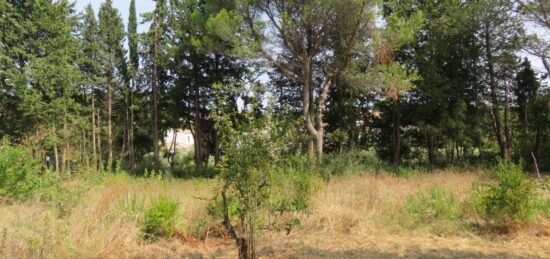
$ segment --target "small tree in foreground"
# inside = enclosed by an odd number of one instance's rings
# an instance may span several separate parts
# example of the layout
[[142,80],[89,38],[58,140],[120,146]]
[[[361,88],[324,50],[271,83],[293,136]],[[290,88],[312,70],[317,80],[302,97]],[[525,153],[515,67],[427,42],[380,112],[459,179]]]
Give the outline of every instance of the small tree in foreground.
[[[239,251],[239,258],[254,258],[254,235],[257,218],[257,213],[262,206],[268,195],[268,183],[269,179],[270,163],[275,159],[271,141],[269,136],[270,130],[262,120],[251,119],[250,121],[242,123],[240,127],[223,129],[224,139],[223,147],[224,155],[219,167],[221,177],[223,180],[223,187],[221,192],[222,202],[223,224],[230,234],[236,241]],[[240,205],[237,213],[239,223],[233,224],[229,215],[228,206],[228,196],[234,197]]]
[[[235,240],[239,250],[239,258],[255,258],[254,235],[259,223],[259,213],[268,209],[271,189],[271,177],[277,163],[283,153],[288,151],[282,137],[281,127],[277,127],[269,117],[264,117],[256,113],[245,113],[236,115],[224,114],[216,117],[216,126],[221,138],[220,148],[223,152],[222,159],[218,166],[219,174],[223,182],[221,193],[222,202],[221,209],[224,226]],[[236,217],[230,214],[230,201],[238,203]]]
[[506,161],[501,161],[494,171],[498,181],[498,185],[493,185],[478,190],[475,196],[475,209],[486,221],[490,225],[498,228],[505,229],[527,222],[535,216],[537,198],[535,185],[528,180],[523,173],[522,166]]

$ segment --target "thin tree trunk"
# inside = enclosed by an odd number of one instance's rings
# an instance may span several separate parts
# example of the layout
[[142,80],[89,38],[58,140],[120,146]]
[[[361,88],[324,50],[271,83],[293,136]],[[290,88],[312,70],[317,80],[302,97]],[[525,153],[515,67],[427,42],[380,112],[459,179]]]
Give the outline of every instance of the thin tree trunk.
[[430,167],[433,166],[435,158],[434,157],[434,156],[433,138],[430,132],[428,132],[427,137],[427,141],[428,155],[428,159]]
[[[222,223],[232,237],[235,241],[238,248],[239,259],[247,259],[252,258],[249,252],[249,243],[245,235],[243,235],[231,224],[228,209],[228,203],[226,195],[226,191],[227,187],[224,188],[221,193],[222,197],[222,203],[223,221]],[[241,219],[243,228],[245,228],[244,220]]]
[[321,92],[319,96],[319,99],[316,111],[317,127],[316,141],[317,161],[319,164],[322,163],[324,144],[324,135],[325,127],[329,125],[324,122],[323,115],[330,88],[332,85],[332,81],[333,75],[326,75],[325,81],[323,84]]
[[107,113],[108,124],[107,128],[108,140],[108,162],[109,170],[113,169],[111,168],[113,161],[113,155],[112,122],[112,86],[113,74],[112,67],[113,66],[109,65],[108,78],[108,82],[107,84],[108,88],[107,95],[108,93],[107,100],[107,109],[108,115]]
[[482,146],[482,142],[480,139],[478,142],[479,154],[479,158],[482,163],[483,161],[483,153]]
[[62,154],[60,172],[64,174],[67,163],[68,159],[67,160],[68,152],[68,134],[67,115],[65,110],[63,118],[63,137]]
[[488,66],[488,70],[490,82],[491,101],[492,105],[493,128],[499,145],[500,150],[501,158],[508,159],[506,150],[506,146],[504,138],[502,134],[499,103],[498,100],[497,85],[494,68],[492,52],[492,47],[491,38],[489,30],[489,25],[485,23],[485,44]]
[[154,17],[154,29],[153,52],[153,60],[152,83],[152,119],[152,124],[153,156],[153,168],[156,173],[159,169],[159,156],[158,141],[159,143],[158,134],[158,118],[157,101],[157,97],[158,63],[158,15],[158,10],[155,10]]
[[512,149],[512,139],[509,119],[509,90],[508,85],[509,84],[505,83],[505,97],[504,118],[504,126],[506,141],[506,156],[509,160],[511,158],[512,154],[511,155]]
[[[58,143],[54,142],[54,153],[55,167],[55,171],[59,173],[60,170],[59,165],[59,157],[57,144]],[[54,133],[57,134],[57,131],[54,127]]]
[[393,145],[394,149],[393,156],[393,164],[398,165],[400,162],[401,141],[400,122],[400,118],[399,103],[398,105],[399,99],[396,99],[393,103],[393,111],[392,115],[393,119]]
[[217,130],[214,130],[215,137],[214,135],[215,140],[215,144],[214,159],[214,163],[217,165],[219,162],[221,158],[220,149],[220,143],[219,138],[220,138],[219,134]]
[[534,151],[535,156],[540,158],[540,154],[539,153],[540,149],[540,145],[542,138],[542,129],[541,125],[538,125],[537,128],[535,136]]
[[[198,169],[203,166],[202,133],[201,121],[200,114],[200,105],[199,101],[200,95],[199,88],[199,84],[195,81],[194,88],[194,106],[195,128],[194,135],[195,139],[194,141],[195,155],[194,157],[195,161],[195,165]],[[194,73],[197,78],[194,80],[198,80],[198,72],[194,68]]]
[[130,165],[131,170],[134,170],[135,161],[134,154],[134,114],[133,107],[134,103],[133,88],[135,88],[135,79],[132,79],[132,87],[130,90],[130,125],[129,129],[130,131],[128,143],[129,143],[129,147]]
[[92,160],[94,165],[96,165],[97,161],[96,139],[96,135],[95,110],[95,100],[94,87],[92,84],[91,96],[92,116]]
[[173,170],[174,164],[174,158],[176,150],[177,133],[178,133],[177,129],[173,129],[174,134],[169,148],[169,157],[170,169]]
[[87,167],[89,167],[90,163],[89,158],[89,150],[88,141],[87,137],[88,137],[86,133],[87,133],[86,130],[82,130],[83,142],[83,149],[81,149],[85,151],[81,152],[82,155],[81,160],[83,159],[86,166]]
[[550,63],[546,57],[541,57],[542,61],[543,64],[547,71],[549,78],[550,76]]
[[[102,158],[102,154],[101,137],[101,115],[99,110],[97,113],[97,141],[98,155],[98,159],[97,163],[98,169],[102,167],[103,166],[102,163],[103,163]],[[99,169],[98,171],[100,171]]]
[[[312,121],[311,114],[312,106],[313,108],[312,101],[312,97],[313,99],[312,93],[313,89],[312,82],[311,60],[309,58],[304,65],[304,75],[303,98],[303,109],[304,125],[309,136],[314,136],[317,140],[317,131],[314,126]],[[308,144],[308,154],[311,160],[313,156],[314,147],[316,143],[312,140]]]

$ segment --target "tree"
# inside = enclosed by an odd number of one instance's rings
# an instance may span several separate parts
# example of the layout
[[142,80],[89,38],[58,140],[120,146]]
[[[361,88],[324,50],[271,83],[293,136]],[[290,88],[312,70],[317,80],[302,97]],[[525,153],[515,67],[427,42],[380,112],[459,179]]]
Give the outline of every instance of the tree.
[[[480,30],[479,35],[482,46],[483,53],[483,57],[482,61],[485,66],[485,79],[490,90],[491,113],[493,120],[493,128],[500,150],[500,154],[503,159],[510,159],[512,142],[507,113],[507,101],[508,96],[507,91],[512,71],[511,64],[515,62],[515,53],[520,50],[523,30],[517,16],[513,12],[513,3],[499,0],[492,0],[485,3],[480,4],[476,13],[479,22]],[[505,88],[505,105],[504,123],[501,117],[501,101],[499,97],[501,88]]]
[[113,111],[113,104],[115,97],[115,87],[117,84],[116,71],[119,75],[124,76],[125,58],[123,44],[125,35],[123,23],[118,10],[112,6],[112,0],[106,0],[101,6],[99,12],[99,37],[104,55],[106,68],[105,68],[107,103],[107,130],[108,152],[108,162],[109,168],[113,163],[113,127],[112,123]]
[[86,85],[89,85],[90,89],[91,107],[91,119],[92,141],[92,160],[95,165],[101,164],[101,152],[97,156],[98,150],[97,143],[101,141],[101,136],[99,133],[99,127],[96,120],[97,111],[96,102],[96,94],[97,86],[102,83],[101,58],[101,47],[99,43],[97,22],[92,5],[87,5],[80,27],[81,35],[83,43],[82,54],[81,69],[84,74]]
[[208,156],[213,153],[218,158],[215,154],[217,149],[218,137],[210,117],[214,94],[213,85],[217,83],[228,84],[241,80],[245,76],[243,63],[225,53],[230,47],[217,37],[208,31],[208,19],[224,8],[230,9],[235,8],[228,2],[185,1],[172,5],[174,21],[174,41],[178,43],[171,53],[177,61],[170,64],[169,68],[174,76],[174,84],[169,94],[173,108],[171,122],[172,127],[189,127],[194,137],[194,160],[197,167],[205,166],[208,161]]
[[[302,88],[302,110],[305,127],[308,133],[314,138],[317,161],[321,163],[324,146],[324,133],[327,126],[323,119],[325,107],[329,92],[337,79],[346,69],[361,43],[365,43],[369,36],[369,30],[368,26],[373,24],[373,13],[375,2],[367,0],[347,0],[345,1],[257,1],[250,5],[245,1],[239,1],[239,12],[223,11],[209,21],[211,30],[221,38],[232,42],[240,54],[256,60],[260,59],[273,68],[279,69],[286,77]],[[246,31],[239,31],[241,22]],[[258,26],[261,19],[265,26]],[[265,46],[270,46],[268,51]]]
[[[520,6],[520,10],[527,19],[527,20],[531,22],[543,30],[550,31],[550,2],[543,0],[515,0]],[[540,58],[549,76],[550,76],[550,43],[548,38],[540,37],[533,35],[530,42],[526,47],[526,50],[530,53]]]
[[538,91],[540,85],[538,81],[535,73],[532,69],[529,61],[526,58],[521,65],[521,70],[517,73],[516,78],[516,83],[513,92],[516,97],[517,109],[518,117],[520,122],[521,128],[521,144],[520,146],[523,151],[527,146],[528,135],[529,115],[529,108],[537,97]]
[[135,0],[131,0],[129,12],[128,31],[129,58],[131,83],[129,97],[130,116],[129,125],[128,139],[128,143],[130,166],[131,169],[134,169],[135,161],[134,154],[135,156],[134,145],[134,92],[136,88],[137,80],[136,78],[139,71],[139,64],[138,43],[137,24],[136,11]]

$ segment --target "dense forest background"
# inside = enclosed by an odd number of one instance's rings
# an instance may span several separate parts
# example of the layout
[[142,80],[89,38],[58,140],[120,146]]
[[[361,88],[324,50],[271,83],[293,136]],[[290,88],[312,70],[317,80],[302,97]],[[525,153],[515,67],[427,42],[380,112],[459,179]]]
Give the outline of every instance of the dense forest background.
[[[548,2],[543,0],[523,1],[415,1],[241,1],[157,0],[154,12],[141,14],[142,20],[151,28],[143,33],[137,33],[138,13],[132,0],[127,29],[111,0],[102,3],[97,18],[91,6],[77,14],[71,1],[32,1],[0,0],[0,138],[31,148],[34,158],[42,161],[51,158],[51,168],[61,173],[75,171],[82,167],[110,169],[119,167],[142,174],[146,168],[178,171],[174,162],[175,152],[161,143],[168,128],[191,128],[195,141],[190,170],[201,170],[219,162],[224,153],[222,121],[238,124],[251,118],[267,118],[293,137],[288,155],[306,155],[322,164],[325,153],[331,156],[357,152],[369,152],[393,165],[436,167],[492,163],[498,158],[524,161],[525,169],[532,170],[535,157],[542,171],[550,169],[550,91],[548,85],[550,50],[550,19]],[[546,70],[535,71],[527,59],[519,57],[526,53],[542,61]],[[531,35],[526,28],[540,35]]]

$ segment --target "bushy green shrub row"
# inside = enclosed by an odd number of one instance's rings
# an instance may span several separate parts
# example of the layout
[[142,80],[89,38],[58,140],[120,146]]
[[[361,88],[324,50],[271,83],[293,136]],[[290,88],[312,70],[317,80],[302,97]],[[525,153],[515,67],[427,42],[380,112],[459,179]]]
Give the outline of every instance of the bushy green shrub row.
[[12,145],[6,140],[0,141],[0,196],[9,199],[21,201],[29,198],[40,189],[50,187],[58,182],[57,177],[47,170],[41,168],[38,162],[32,156],[28,150],[20,146]]

